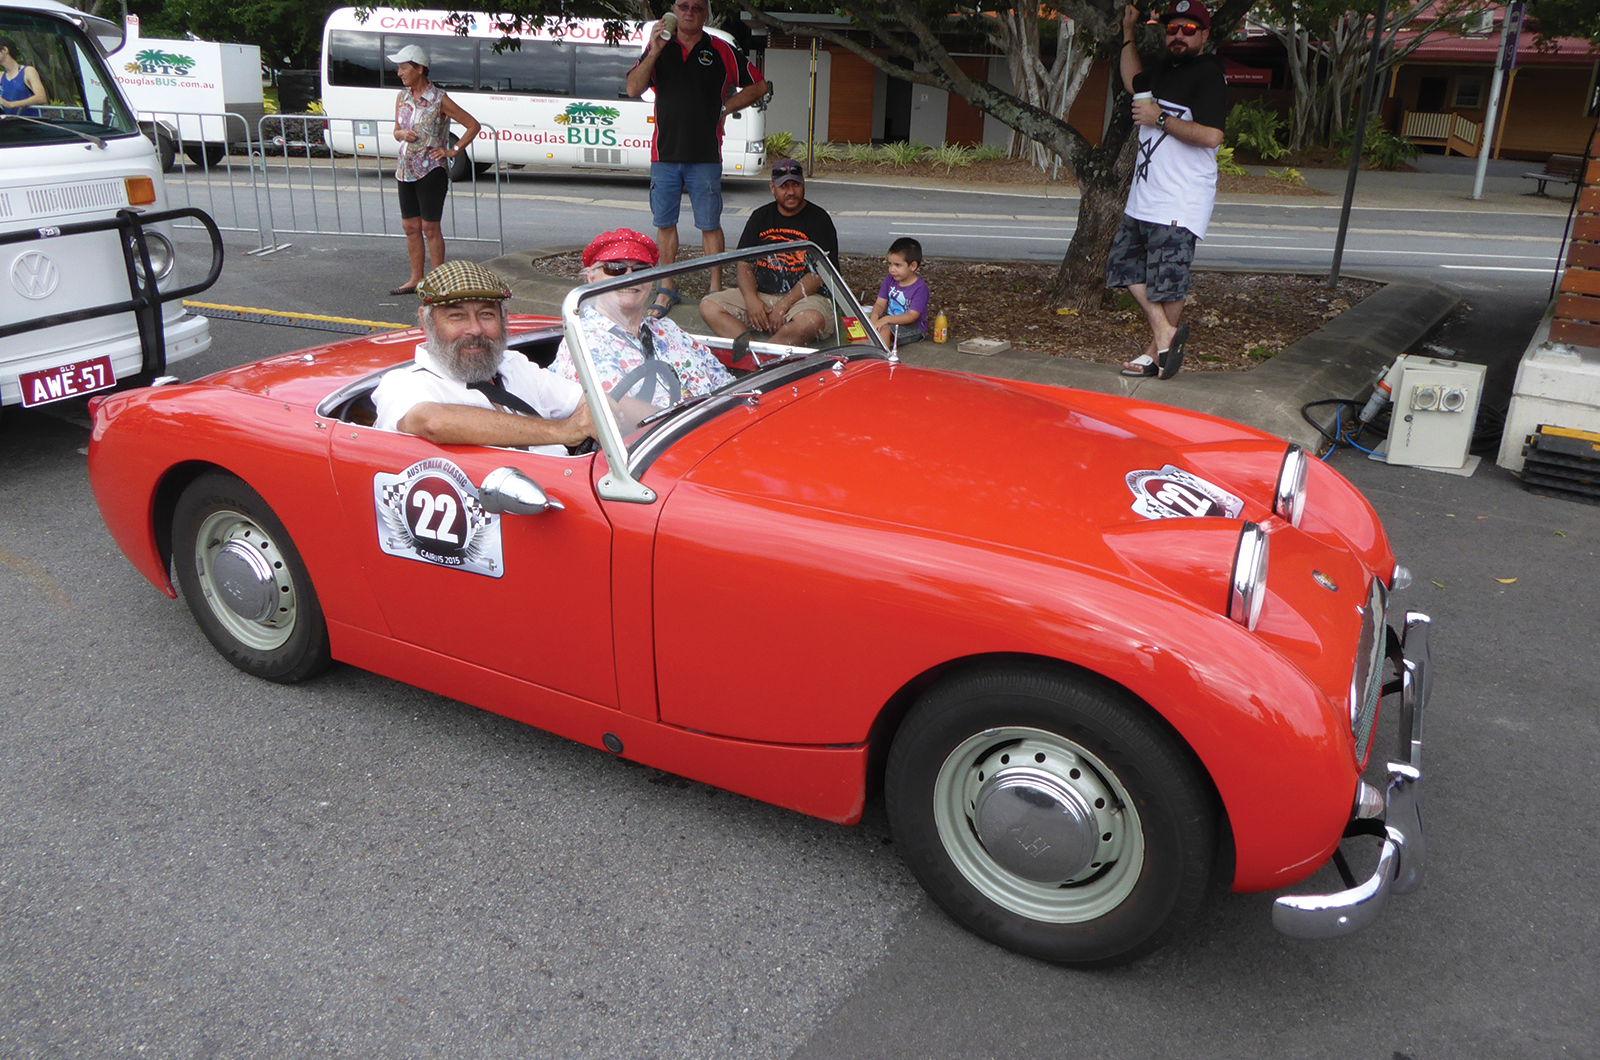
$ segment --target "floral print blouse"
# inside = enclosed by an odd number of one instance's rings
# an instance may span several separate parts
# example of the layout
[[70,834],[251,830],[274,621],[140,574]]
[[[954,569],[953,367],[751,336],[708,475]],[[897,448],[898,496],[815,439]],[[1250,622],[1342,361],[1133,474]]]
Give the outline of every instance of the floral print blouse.
[[443,161],[430,155],[431,149],[448,147],[448,133],[449,121],[442,108],[447,94],[441,89],[432,84],[417,98],[406,88],[399,93],[396,111],[396,124],[398,129],[416,131],[421,138],[415,142],[401,142],[396,167],[396,179],[403,181],[414,181],[420,179],[433,169],[443,166]]
[[[644,325],[651,333],[655,356],[672,367],[683,384],[683,397],[700,396],[732,381],[734,377],[718,360],[711,350],[693,339],[671,320],[647,318]],[[639,339],[590,304],[580,308],[579,318],[602,388],[608,393],[625,374],[643,363],[644,355]],[[567,341],[563,338],[550,370],[568,379],[577,379],[577,371]],[[658,386],[650,401],[659,407],[667,407],[671,396]]]

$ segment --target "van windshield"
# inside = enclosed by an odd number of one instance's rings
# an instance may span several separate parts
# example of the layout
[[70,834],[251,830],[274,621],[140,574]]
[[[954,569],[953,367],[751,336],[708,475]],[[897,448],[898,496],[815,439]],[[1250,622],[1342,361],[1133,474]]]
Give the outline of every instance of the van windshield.
[[140,133],[99,57],[85,37],[75,28],[55,18],[12,9],[0,9],[0,47],[5,47],[25,70],[16,75],[20,84],[7,89],[8,98],[28,98],[14,95],[18,91],[31,94],[35,78],[47,101],[16,110],[8,108],[0,112],[0,148],[81,140],[85,136],[104,138]]

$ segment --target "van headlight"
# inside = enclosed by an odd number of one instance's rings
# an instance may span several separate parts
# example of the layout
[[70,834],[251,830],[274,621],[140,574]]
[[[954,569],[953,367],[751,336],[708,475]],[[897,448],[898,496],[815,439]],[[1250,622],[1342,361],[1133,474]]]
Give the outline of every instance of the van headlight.
[[[146,230],[145,235],[145,243],[151,270],[157,283],[165,280],[173,271],[176,259],[175,248],[171,241],[162,233]],[[136,254],[136,261],[142,272],[142,262],[138,262]]]
[[1242,527],[1231,574],[1227,611],[1228,617],[1252,631],[1256,628],[1265,598],[1268,561],[1268,537],[1258,524],[1247,522]]

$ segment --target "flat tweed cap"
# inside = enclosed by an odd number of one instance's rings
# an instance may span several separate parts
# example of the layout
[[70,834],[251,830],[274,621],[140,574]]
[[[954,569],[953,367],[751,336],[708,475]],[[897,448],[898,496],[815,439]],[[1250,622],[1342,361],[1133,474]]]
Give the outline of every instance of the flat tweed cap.
[[417,286],[416,292],[425,305],[438,305],[469,301],[502,301],[512,296],[509,287],[496,275],[477,263],[453,258],[429,272]]

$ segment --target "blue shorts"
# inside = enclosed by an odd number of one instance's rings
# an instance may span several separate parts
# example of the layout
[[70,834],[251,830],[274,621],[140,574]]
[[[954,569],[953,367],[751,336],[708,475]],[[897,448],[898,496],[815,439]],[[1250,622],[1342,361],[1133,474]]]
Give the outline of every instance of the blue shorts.
[[682,195],[686,189],[689,193],[693,210],[695,227],[703,232],[721,229],[722,195],[720,185],[722,166],[720,162],[700,163],[653,162],[651,168],[650,203],[655,227],[660,229],[677,227]]

